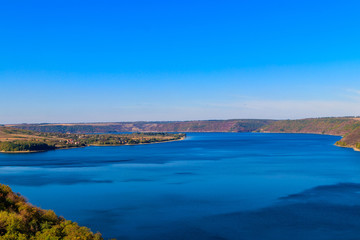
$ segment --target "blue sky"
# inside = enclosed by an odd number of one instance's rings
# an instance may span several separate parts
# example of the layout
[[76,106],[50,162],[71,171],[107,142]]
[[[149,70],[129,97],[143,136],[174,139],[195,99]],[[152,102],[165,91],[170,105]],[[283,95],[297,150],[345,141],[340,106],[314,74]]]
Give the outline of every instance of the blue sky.
[[17,1],[5,0],[0,2],[0,123],[45,122],[84,122],[107,121],[224,119],[235,118],[263,118],[286,119],[309,117],[360,115],[360,32],[359,1],[179,1],[56,1]]

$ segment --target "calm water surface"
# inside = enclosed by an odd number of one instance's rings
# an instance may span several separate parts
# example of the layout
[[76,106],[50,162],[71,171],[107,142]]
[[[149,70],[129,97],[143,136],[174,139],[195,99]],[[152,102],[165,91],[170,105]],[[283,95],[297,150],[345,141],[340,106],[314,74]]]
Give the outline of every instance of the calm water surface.
[[14,190],[27,197],[31,203],[46,209],[53,209],[58,214],[87,226],[93,230],[102,232],[105,238],[130,239],[306,239],[360,239],[360,153],[352,150],[332,146],[340,137],[305,134],[214,133],[213,133],[191,133],[185,141],[146,145],[109,147],[91,147],[32,154],[0,154],[0,182],[10,185]]

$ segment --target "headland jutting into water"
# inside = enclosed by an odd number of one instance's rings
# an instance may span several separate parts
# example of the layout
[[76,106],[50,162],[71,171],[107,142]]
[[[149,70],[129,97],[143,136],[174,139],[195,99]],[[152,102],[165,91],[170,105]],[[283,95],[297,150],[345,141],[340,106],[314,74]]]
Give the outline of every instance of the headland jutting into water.
[[156,143],[182,140],[185,138],[185,134],[177,133],[179,134],[171,133],[140,133],[118,134],[84,134],[62,133],[49,133],[2,126],[0,129],[0,152],[5,153],[28,153],[41,152],[58,149],[65,149],[90,146],[108,146],[131,145]]

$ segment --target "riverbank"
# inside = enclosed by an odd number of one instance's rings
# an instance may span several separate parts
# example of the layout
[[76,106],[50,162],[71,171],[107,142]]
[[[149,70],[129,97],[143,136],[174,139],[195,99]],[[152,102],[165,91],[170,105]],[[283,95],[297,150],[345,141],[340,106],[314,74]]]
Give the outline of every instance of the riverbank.
[[355,146],[348,146],[344,145],[344,146],[341,145],[336,142],[334,145],[338,147],[346,148],[350,148],[354,150],[355,151],[356,151],[360,152],[360,149]]
[[103,147],[110,146],[108,147],[113,146],[126,146],[139,145],[152,144],[167,143],[172,142],[185,140],[186,138],[186,136],[179,139],[169,140],[168,140],[156,142],[143,143],[131,144],[122,144],[106,145],[102,145],[92,144],[87,146],[94,146]]
[[281,120],[273,122],[268,125],[264,126],[258,130],[259,132],[278,133],[301,133],[318,134],[325,135],[342,136],[342,139],[341,139],[335,143],[336,146],[350,148],[354,149],[356,151],[360,151],[360,123],[359,118],[351,117],[345,117],[333,118],[314,118],[294,120]]
[[[185,137],[181,137],[180,139],[169,140],[165,140],[156,142],[143,143],[125,144],[110,144],[106,145],[102,144],[91,144],[84,146],[79,146],[64,148],[59,148],[51,149],[54,150],[62,150],[87,147],[93,146],[104,147],[123,146],[130,146],[139,145],[152,144],[167,143],[176,141],[180,141],[185,140],[186,136]],[[40,153],[50,151],[52,151],[50,150],[33,150],[31,151],[0,151],[0,153],[9,154],[21,154]]]
[[35,150],[37,151],[33,150],[35,151],[0,151],[0,153],[13,154],[17,154],[21,153],[24,154],[31,153],[35,153],[46,152],[46,150]]
[[360,151],[360,149],[355,146],[357,145],[350,146],[352,145],[347,145],[342,141],[345,137],[345,136],[338,134],[325,134],[321,133],[307,132],[299,132],[301,133],[295,132],[274,132],[266,131],[262,131],[259,133],[277,134],[309,134],[322,135],[335,136],[339,136],[343,138],[333,144],[338,147],[349,148],[353,149],[355,151]]
[[91,146],[115,146],[130,145],[149,144],[167,142],[181,140],[185,139],[186,135],[181,133],[163,133],[159,132],[137,133],[111,134],[81,134],[59,133],[45,133],[14,128],[6,127],[0,127],[0,153],[35,153],[53,150],[77,148]]

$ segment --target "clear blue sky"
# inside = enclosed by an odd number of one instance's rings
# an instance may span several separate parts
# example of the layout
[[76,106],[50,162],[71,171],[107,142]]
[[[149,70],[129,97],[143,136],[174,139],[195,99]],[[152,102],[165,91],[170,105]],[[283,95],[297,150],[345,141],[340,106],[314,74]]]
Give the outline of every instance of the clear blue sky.
[[21,1],[5,0],[0,2],[0,123],[43,122],[83,122],[106,121],[215,119],[242,118],[272,118],[279,119],[327,116],[360,115],[360,1],[198,1],[129,1],[85,1],[67,0]]

